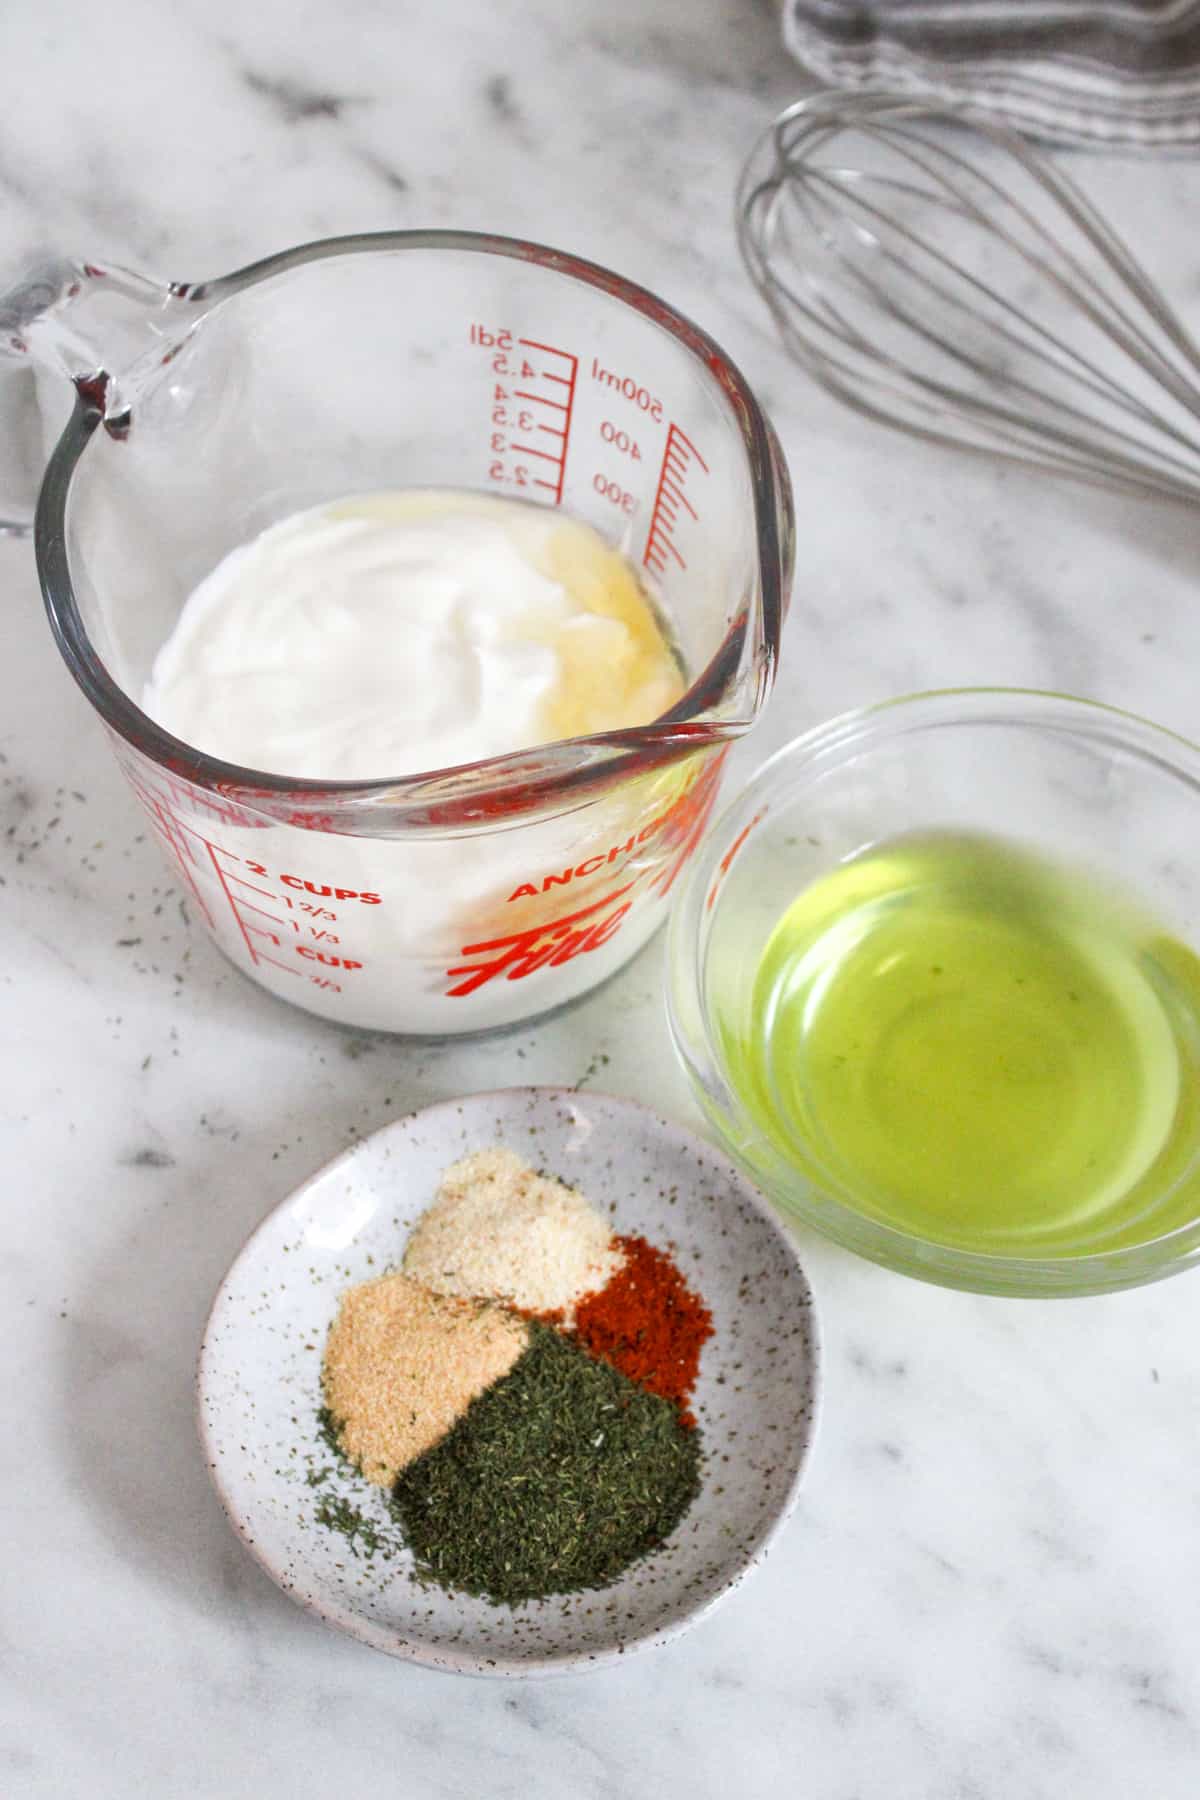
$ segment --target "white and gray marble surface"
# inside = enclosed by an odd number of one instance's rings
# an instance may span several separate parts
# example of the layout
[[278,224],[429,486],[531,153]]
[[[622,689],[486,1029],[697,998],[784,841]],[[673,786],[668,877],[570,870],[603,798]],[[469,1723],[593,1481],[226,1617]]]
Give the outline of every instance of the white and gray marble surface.
[[[49,1800],[356,1794],[444,1797],[811,1796],[813,1800],[1176,1800],[1200,1781],[1200,1384],[1195,1275],[1117,1298],[1046,1304],[994,1302],[912,1284],[802,1235],[828,1345],[825,1424],[800,1511],[765,1571],[702,1628],[664,1652],[597,1676],[518,1686],[470,1683],[398,1665],[325,1631],[276,1591],[229,1532],[201,1467],[190,1410],[194,1351],[212,1289],[250,1227],[288,1188],[356,1136],[425,1101],[505,1082],[590,1080],[692,1116],[662,1024],[660,943],[606,991],[563,1016],[498,1043],[433,1049],[347,1034],[261,996],[182,923],[177,894],[45,629],[26,545],[0,541],[3,975],[3,1432],[0,1442],[0,1793]],[[984,681],[1062,687],[1144,710],[1185,732],[1200,733],[1197,529],[1185,518],[955,461],[875,432],[813,391],[778,351],[733,252],[729,203],[737,163],[772,111],[800,90],[766,0],[461,0],[260,0],[114,0],[107,8],[47,0],[0,9],[0,271],[49,246],[193,278],[324,233],[420,225],[481,227],[555,241],[634,275],[708,326],[741,363],[779,423],[801,513],[797,584],[777,697],[741,767],[823,715],[912,687]],[[1200,324],[1200,169],[1187,163],[1092,162],[1078,170]]]

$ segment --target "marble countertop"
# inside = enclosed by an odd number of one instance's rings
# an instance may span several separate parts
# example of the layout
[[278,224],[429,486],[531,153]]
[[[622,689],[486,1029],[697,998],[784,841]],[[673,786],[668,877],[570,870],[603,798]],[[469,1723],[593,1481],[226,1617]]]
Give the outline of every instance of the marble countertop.
[[[191,1416],[197,1336],[218,1277],[262,1212],[342,1146],[406,1109],[465,1090],[518,1081],[591,1081],[694,1117],[668,1046],[660,1002],[661,942],[591,1001],[499,1043],[429,1048],[348,1033],[286,1008],[246,984],[194,930],[42,618],[27,545],[1,541],[0,794],[4,1024],[0,1058],[7,1231],[0,1255],[7,1402],[0,1454],[0,1791],[47,1800],[385,1793],[430,1800],[799,1793],[828,1800],[1049,1800],[1192,1795],[1200,1745],[1200,1398],[1193,1276],[1114,1298],[1051,1305],[989,1301],[907,1282],[801,1233],[828,1344],[825,1422],[800,1509],[767,1567],[707,1624],[665,1651],[602,1674],[538,1684],[469,1683],[399,1665],[324,1630],[271,1586],[228,1530],[201,1466]],[[1063,686],[1197,732],[1195,530],[1184,517],[975,466],[874,431],[814,391],[778,351],[735,257],[730,219],[734,171],[756,132],[804,83],[783,57],[767,0],[532,0],[440,7],[427,0],[79,5],[45,0],[0,18],[0,270],[49,246],[194,278],[325,233],[417,225],[485,227],[562,243],[657,288],[726,343],[774,414],[794,473],[800,520],[798,575],[779,690],[740,768],[824,715],[910,688],[981,681]],[[1077,172],[1130,232],[1193,321],[1200,322],[1200,170],[1190,163],[1085,162]]]

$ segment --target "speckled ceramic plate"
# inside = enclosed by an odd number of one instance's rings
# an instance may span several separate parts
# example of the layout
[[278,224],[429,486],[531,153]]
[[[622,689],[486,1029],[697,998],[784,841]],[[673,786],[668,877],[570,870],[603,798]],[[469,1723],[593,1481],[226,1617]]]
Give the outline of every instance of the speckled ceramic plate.
[[[385,1652],[445,1670],[488,1675],[521,1676],[593,1667],[666,1641],[707,1614],[761,1561],[795,1501],[815,1426],[819,1351],[810,1289],[784,1231],[747,1180],[711,1147],[631,1100],[555,1089],[523,1087],[440,1104],[386,1127],[325,1168],[269,1215],[243,1248],[218,1292],[204,1335],[198,1371],[199,1423],[208,1466],[230,1520],[254,1556],[291,1597],[330,1624]],[[711,1306],[716,1332],[704,1349],[696,1402],[705,1450],[701,1493],[669,1542],[606,1589],[507,1608],[414,1581],[382,1492],[332,1470],[317,1437],[320,1353],[341,1289],[398,1263],[410,1227],[432,1197],[443,1169],[459,1155],[501,1141],[578,1187],[626,1233],[640,1233],[672,1253]],[[341,1499],[367,1514],[392,1552],[368,1555],[316,1519],[322,1503]]]

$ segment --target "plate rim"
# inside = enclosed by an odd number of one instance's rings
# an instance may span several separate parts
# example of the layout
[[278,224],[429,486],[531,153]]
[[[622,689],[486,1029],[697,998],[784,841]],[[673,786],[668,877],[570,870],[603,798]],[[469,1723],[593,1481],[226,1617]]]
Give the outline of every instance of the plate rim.
[[[526,1679],[598,1670],[675,1640],[698,1625],[763,1564],[794,1511],[811,1461],[823,1414],[823,1343],[814,1290],[787,1225],[758,1186],[730,1157],[725,1148],[641,1100],[599,1089],[580,1090],[542,1082],[480,1090],[435,1101],[384,1123],[328,1159],[268,1209],[236,1250],[206,1312],[195,1363],[194,1414],[207,1473],[228,1523],[256,1563],[288,1599],[327,1626],[393,1658],[437,1672],[495,1679]],[[810,1404],[796,1466],[777,1512],[758,1536],[736,1573],[706,1600],[667,1625],[647,1629],[608,1648],[595,1651],[573,1650],[511,1660],[452,1649],[435,1654],[428,1646],[312,1594],[298,1593],[256,1540],[222,1480],[222,1457],[211,1435],[205,1405],[215,1326],[235,1278],[262,1236],[284,1212],[293,1209],[310,1190],[361,1155],[367,1146],[439,1114],[461,1111],[462,1105],[535,1100],[556,1104],[585,1098],[616,1108],[635,1110],[666,1131],[702,1148],[783,1245],[807,1306]]]

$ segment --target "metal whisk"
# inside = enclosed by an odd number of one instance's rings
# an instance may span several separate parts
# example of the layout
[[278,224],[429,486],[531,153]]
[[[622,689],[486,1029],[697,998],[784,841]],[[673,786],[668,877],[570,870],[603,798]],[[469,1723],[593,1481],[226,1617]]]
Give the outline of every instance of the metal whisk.
[[868,93],[819,95],[788,108],[761,140],[744,170],[738,197],[739,240],[745,261],[792,354],[826,387],[863,414],[930,440],[1133,492],[1189,501],[1200,499],[1200,350],[1152,280],[1072,181],[1013,132],[982,119],[973,109]]

